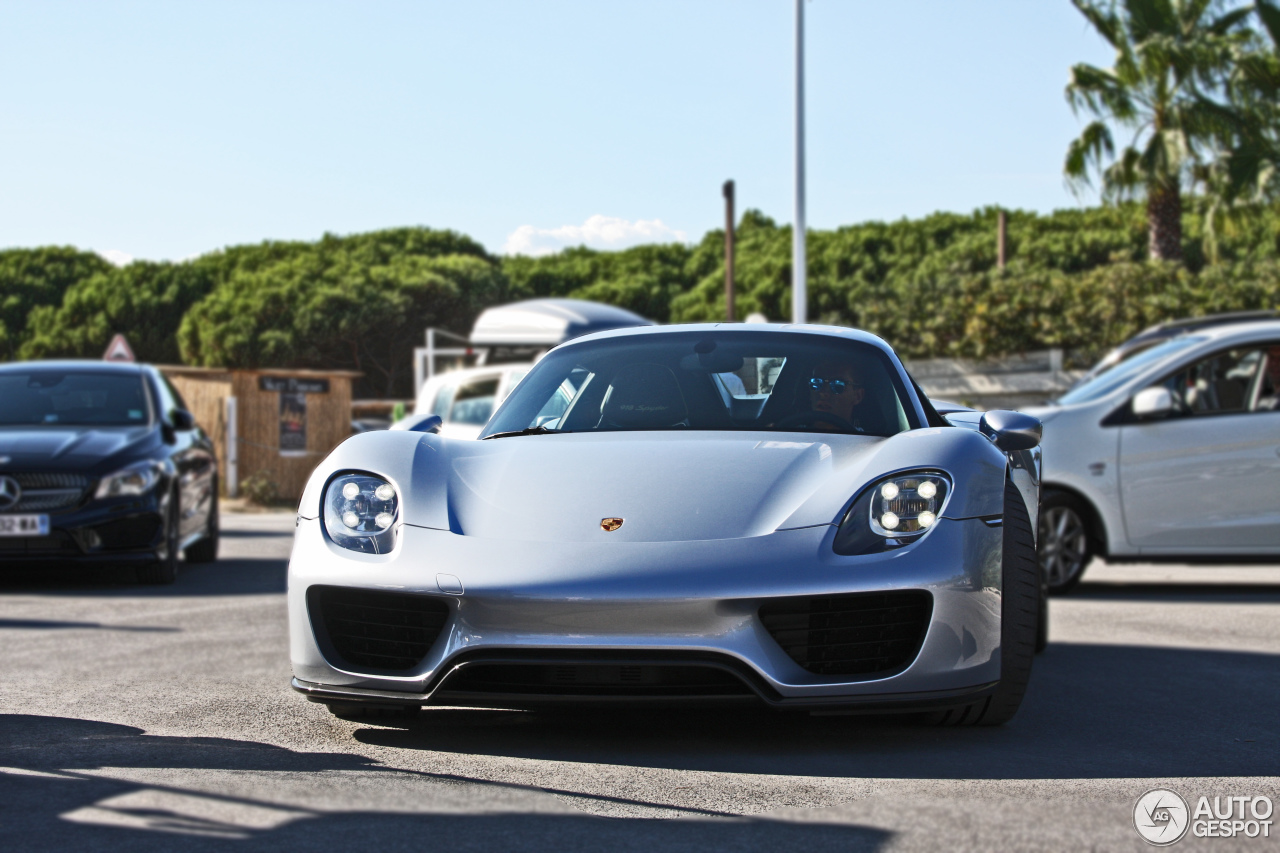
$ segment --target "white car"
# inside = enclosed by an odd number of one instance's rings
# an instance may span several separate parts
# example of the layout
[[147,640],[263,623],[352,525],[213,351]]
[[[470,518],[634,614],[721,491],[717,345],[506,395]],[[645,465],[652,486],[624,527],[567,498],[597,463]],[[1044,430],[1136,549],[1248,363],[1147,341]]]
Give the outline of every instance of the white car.
[[1047,408],[1026,410],[1044,422],[1043,480],[1038,551],[1051,591],[1064,592],[1077,584],[1093,555],[1111,560],[1249,562],[1280,556],[1280,321],[1273,320],[1208,328],[1171,338],[1092,377]]
[[416,399],[413,415],[415,421],[426,415],[438,415],[442,421],[438,434],[449,438],[476,439],[496,408],[531,368],[531,364],[520,363],[475,367],[451,371],[435,376],[423,384]]

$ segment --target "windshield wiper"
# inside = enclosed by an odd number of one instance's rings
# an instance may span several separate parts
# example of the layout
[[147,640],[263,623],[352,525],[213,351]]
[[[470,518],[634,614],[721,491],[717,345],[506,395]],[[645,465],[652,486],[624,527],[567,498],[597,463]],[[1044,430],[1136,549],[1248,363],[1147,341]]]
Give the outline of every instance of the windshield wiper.
[[543,426],[535,426],[522,429],[524,430],[500,432],[485,436],[483,440],[502,438],[507,437],[548,434],[564,432],[564,430],[554,429],[550,429]]

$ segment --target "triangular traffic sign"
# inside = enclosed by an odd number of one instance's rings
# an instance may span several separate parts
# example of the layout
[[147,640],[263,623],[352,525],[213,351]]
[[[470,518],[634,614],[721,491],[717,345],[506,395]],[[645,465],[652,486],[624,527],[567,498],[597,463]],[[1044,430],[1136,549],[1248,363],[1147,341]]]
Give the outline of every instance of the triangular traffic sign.
[[133,352],[124,335],[116,333],[106,350],[103,357],[103,361],[135,362],[136,359]]

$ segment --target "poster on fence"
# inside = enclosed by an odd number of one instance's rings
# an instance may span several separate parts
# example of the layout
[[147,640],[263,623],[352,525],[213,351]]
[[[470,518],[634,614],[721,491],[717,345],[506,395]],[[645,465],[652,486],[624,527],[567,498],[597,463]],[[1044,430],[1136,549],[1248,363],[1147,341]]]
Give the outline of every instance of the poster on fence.
[[281,456],[306,456],[307,442],[306,438],[307,418],[307,394],[302,392],[280,392],[279,397],[280,405],[279,428],[279,451]]

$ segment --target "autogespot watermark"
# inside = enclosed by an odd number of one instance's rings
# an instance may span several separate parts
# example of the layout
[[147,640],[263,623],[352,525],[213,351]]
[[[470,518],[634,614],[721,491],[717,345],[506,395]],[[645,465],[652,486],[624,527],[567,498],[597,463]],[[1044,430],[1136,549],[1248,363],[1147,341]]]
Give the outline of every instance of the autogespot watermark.
[[1188,832],[1196,838],[1271,838],[1273,803],[1269,797],[1261,795],[1199,796],[1193,810],[1180,794],[1168,789],[1153,789],[1142,795],[1135,805],[1133,815],[1134,826],[1143,839],[1155,846],[1168,846],[1180,841]]

